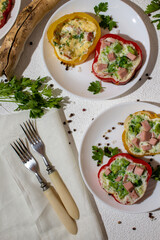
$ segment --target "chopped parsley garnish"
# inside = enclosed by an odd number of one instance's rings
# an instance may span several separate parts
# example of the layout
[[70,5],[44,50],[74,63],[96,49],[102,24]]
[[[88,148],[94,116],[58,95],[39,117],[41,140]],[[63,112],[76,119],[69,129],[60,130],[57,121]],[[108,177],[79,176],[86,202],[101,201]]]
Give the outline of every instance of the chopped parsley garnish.
[[14,76],[10,81],[6,82],[1,81],[0,84],[0,102],[13,102],[17,104],[18,106],[15,110],[15,111],[24,110],[30,110],[30,117],[32,118],[36,118],[40,117],[44,115],[44,111],[49,108],[61,108],[60,104],[63,99],[62,97],[53,97],[53,89],[51,89],[51,87],[47,85],[46,81],[46,77],[42,78],[39,78],[35,80],[30,80],[32,79],[23,77],[19,79],[15,78]]
[[[160,0],[152,0],[150,4],[148,5],[147,6],[145,12],[145,13],[149,14],[157,11],[160,10]],[[160,13],[158,13],[152,16],[155,20],[150,21],[153,23],[157,23],[157,27],[158,31],[160,28]]]
[[115,148],[107,147],[101,148],[96,146],[92,146],[92,155],[93,153],[92,158],[93,160],[97,161],[97,166],[100,166],[103,162],[103,158],[104,156],[111,157],[119,153],[120,151],[117,147]]
[[101,27],[105,29],[108,28],[110,32],[114,27],[117,27],[117,23],[114,21],[113,20],[111,16],[107,15],[100,14],[100,12],[106,12],[108,9],[108,2],[102,2],[100,3],[96,6],[94,8],[95,13],[100,19],[101,20],[99,24],[100,26]]
[[94,81],[96,82],[91,82],[89,88],[88,86],[88,91],[93,92],[93,94],[97,94],[101,92],[103,92],[101,91],[105,88],[101,86],[101,82],[99,81]]

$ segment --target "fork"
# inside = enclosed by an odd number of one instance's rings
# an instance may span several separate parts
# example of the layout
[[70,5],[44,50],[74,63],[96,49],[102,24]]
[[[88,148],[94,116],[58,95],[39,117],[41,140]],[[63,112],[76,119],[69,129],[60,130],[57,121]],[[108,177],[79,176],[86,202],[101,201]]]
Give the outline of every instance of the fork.
[[32,171],[36,176],[40,184],[44,194],[47,198],[57,215],[66,228],[70,233],[75,234],[77,233],[77,226],[75,220],[73,220],[67,212],[63,205],[61,201],[54,190],[46,181],[40,174],[38,164],[36,160],[28,149],[20,138],[19,137],[19,141],[17,140],[13,143],[14,145],[11,144],[12,147],[20,158],[26,168]]
[[22,125],[20,125],[24,132],[27,138],[33,149],[41,155],[45,164],[46,165],[49,176],[54,186],[54,187],[58,194],[61,200],[69,214],[73,219],[78,219],[79,217],[79,211],[77,206],[69,191],[66,186],[58,172],[50,163],[47,158],[45,152],[45,146],[38,133],[34,126],[30,120],[29,120],[25,122],[27,123],[23,123],[23,127]]

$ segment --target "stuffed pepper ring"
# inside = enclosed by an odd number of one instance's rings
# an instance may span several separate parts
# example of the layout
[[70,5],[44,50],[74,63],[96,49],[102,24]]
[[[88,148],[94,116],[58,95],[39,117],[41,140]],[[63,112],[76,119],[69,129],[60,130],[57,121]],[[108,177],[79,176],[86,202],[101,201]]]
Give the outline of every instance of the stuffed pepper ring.
[[90,54],[95,48],[98,41],[101,35],[101,31],[98,22],[94,18],[89,15],[85,13],[79,12],[74,13],[65,15],[54,22],[49,26],[47,33],[48,39],[54,49],[56,57],[61,61],[69,65],[77,65],[83,63],[87,59]]

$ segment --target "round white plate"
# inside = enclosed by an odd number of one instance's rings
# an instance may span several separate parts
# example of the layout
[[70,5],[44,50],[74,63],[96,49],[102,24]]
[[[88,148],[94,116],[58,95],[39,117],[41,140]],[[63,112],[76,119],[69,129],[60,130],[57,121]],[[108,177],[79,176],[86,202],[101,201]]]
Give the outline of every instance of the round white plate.
[[16,19],[19,12],[20,7],[21,3],[21,0],[15,0],[13,1],[14,3],[13,7],[8,17],[8,19],[6,23],[0,30],[0,39],[2,39],[7,33],[13,25]]
[[[47,36],[47,30],[51,23],[62,16],[66,14],[78,11],[79,12],[94,13],[94,6],[99,4],[101,2],[98,0],[92,0],[88,1],[84,0],[73,0],[68,2],[58,9],[52,16],[48,22],[44,31],[43,35],[42,48],[44,60],[49,71],[52,76],[59,86],[73,94],[84,98],[95,99],[108,99],[116,97],[122,94],[130,89],[137,82],[144,72],[146,68],[149,59],[150,51],[150,42],[148,33],[145,25],[143,21],[134,9],[122,1],[118,0],[108,0],[108,4],[109,8],[106,14],[108,15],[112,15],[113,19],[118,22],[118,29],[116,31],[120,30],[120,34],[121,36],[131,40],[132,39],[139,44],[142,50],[144,59],[143,66],[135,77],[135,78],[125,85],[121,86],[117,86],[110,83],[106,83],[102,82],[102,86],[105,87],[104,92],[95,95],[87,90],[91,82],[98,80],[91,71],[91,68],[94,56],[94,52],[86,62],[73,68],[68,71],[65,70],[65,66],[60,64],[60,62],[54,54],[53,48],[48,41]],[[115,33],[115,29],[110,33],[114,32]]]
[[[119,104],[109,109],[101,114],[90,126],[85,134],[81,145],[79,161],[81,173],[85,183],[93,195],[97,197],[109,206],[122,211],[133,213],[147,212],[152,211],[160,207],[160,183],[150,178],[147,190],[145,194],[142,199],[133,205],[122,205],[115,201],[113,197],[108,195],[100,186],[99,184],[97,175],[100,168],[101,167],[97,167],[97,162],[92,159],[92,146],[97,145],[98,147],[98,143],[103,144],[99,147],[105,147],[109,142],[111,147],[118,147],[122,152],[126,152],[123,146],[122,139],[123,125],[117,124],[124,121],[128,115],[137,111],[148,110],[160,113],[160,108],[154,105],[149,104],[141,102],[135,102],[129,103]],[[159,155],[155,155],[157,156],[142,158],[149,162],[150,157],[156,160],[151,162],[156,164],[160,163],[160,159]],[[104,157],[102,166],[108,162],[109,158]],[[104,135],[110,138],[105,140]],[[107,132],[110,128],[111,132]],[[111,129],[114,127],[116,129]]]

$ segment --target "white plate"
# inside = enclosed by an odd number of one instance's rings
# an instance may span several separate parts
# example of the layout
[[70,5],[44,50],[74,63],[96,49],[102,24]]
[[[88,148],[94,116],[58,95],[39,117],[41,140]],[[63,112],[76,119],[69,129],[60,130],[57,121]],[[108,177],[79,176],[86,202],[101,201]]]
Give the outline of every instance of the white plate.
[[0,30],[0,39],[2,39],[7,33],[13,25],[16,19],[19,12],[20,7],[21,3],[21,0],[14,0],[14,4],[12,9],[8,17],[8,19],[6,23]]
[[[85,134],[81,145],[79,161],[81,173],[84,180],[87,186],[91,193],[97,197],[109,206],[122,211],[133,213],[147,212],[152,211],[160,207],[160,182],[157,182],[152,179],[149,180],[149,184],[146,192],[142,199],[133,205],[128,206],[120,204],[114,200],[112,196],[110,196],[100,187],[97,176],[100,167],[97,167],[97,162],[92,159],[92,146],[94,145],[98,146],[98,143],[101,143],[103,148],[109,142],[111,147],[116,147],[121,148],[122,152],[126,152],[121,139],[123,130],[123,125],[119,125],[118,122],[124,122],[124,121],[128,115],[137,111],[146,110],[150,110],[160,114],[160,108],[156,106],[147,103],[139,102],[134,102],[132,103],[119,104],[109,109],[101,114],[90,126]],[[160,163],[160,159],[159,155],[152,157],[156,161],[155,164]],[[102,165],[107,163],[109,158],[105,157]],[[104,133],[109,139],[107,140],[103,137]],[[151,157],[147,157],[144,159],[149,160]],[[105,133],[111,128],[111,132]],[[116,128],[112,131],[112,126]]]
[[142,49],[143,54],[144,58],[143,66],[133,80],[123,86],[117,86],[113,84],[109,83],[102,83],[102,86],[106,88],[103,93],[100,93],[95,95],[87,90],[91,82],[98,80],[91,72],[91,68],[94,56],[94,54],[90,57],[88,61],[68,71],[66,71],[64,66],[60,64],[60,61],[55,57],[54,53],[53,48],[50,44],[47,39],[47,30],[50,24],[62,16],[69,13],[76,12],[76,11],[90,13],[94,13],[94,6],[99,4],[101,2],[98,0],[92,0],[88,1],[84,0],[72,0],[61,7],[54,13],[48,22],[44,31],[43,35],[42,48],[44,60],[49,71],[52,76],[59,85],[64,89],[75,95],[85,98],[94,99],[108,99],[119,96],[130,89],[137,82],[144,72],[146,68],[149,59],[150,51],[150,42],[148,33],[145,25],[143,21],[140,17],[135,10],[125,3],[119,0],[108,0],[109,8],[106,15],[112,15],[114,20],[118,22],[118,28],[122,37],[125,35],[125,39],[133,39],[139,44]]

